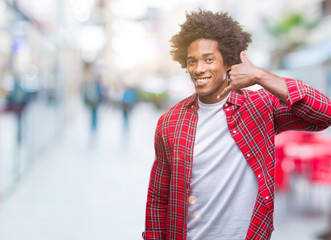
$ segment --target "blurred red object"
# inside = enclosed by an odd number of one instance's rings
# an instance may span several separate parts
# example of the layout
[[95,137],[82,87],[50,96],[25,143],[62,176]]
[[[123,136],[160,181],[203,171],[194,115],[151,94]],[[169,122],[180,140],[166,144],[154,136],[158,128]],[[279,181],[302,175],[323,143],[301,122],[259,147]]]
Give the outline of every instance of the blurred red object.
[[331,136],[324,133],[301,132],[289,131],[276,136],[276,160],[275,179],[276,189],[279,191],[287,191],[289,187],[289,181],[290,175],[300,175],[306,177],[311,183],[322,183],[331,184]]
[[324,156],[326,157],[314,158],[312,161],[312,169],[310,181],[314,183],[322,183],[331,184],[331,156]]

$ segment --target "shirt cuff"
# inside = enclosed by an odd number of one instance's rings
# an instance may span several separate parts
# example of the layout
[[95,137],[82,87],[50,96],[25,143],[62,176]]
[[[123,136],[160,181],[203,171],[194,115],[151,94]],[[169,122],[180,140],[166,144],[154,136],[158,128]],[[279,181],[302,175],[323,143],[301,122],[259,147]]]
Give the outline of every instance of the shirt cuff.
[[285,78],[288,90],[287,102],[286,102],[288,107],[291,108],[293,104],[299,101],[305,97],[306,95],[306,88],[302,81],[293,79]]

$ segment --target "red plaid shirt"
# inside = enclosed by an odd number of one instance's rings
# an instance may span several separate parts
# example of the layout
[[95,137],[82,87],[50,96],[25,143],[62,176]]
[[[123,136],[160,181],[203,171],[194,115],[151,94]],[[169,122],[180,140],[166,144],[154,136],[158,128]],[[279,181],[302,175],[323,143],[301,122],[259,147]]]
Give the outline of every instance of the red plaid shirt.
[[[259,188],[246,239],[270,239],[273,228],[274,193],[275,146],[274,139],[275,135],[286,130],[296,130],[317,131],[322,130],[331,125],[331,101],[322,94],[298,80],[286,79],[288,90],[287,104],[282,104],[280,100],[265,90],[253,91],[243,90],[242,96],[232,91],[223,107],[227,117],[228,127],[232,136],[246,159],[252,168],[258,181]],[[188,200],[190,193],[190,185],[195,137],[198,119],[196,95],[194,94],[180,102],[160,117],[157,126],[155,136],[155,159],[151,173],[147,199],[145,230],[143,239],[186,240],[187,232],[187,220]]]

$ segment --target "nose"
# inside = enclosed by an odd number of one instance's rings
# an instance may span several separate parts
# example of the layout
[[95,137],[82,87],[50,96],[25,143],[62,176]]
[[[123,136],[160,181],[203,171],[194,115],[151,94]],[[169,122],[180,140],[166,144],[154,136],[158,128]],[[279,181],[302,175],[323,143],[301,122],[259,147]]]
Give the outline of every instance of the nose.
[[196,64],[194,71],[194,74],[198,76],[199,75],[203,74],[205,71],[205,67],[203,63],[204,62],[198,61]]

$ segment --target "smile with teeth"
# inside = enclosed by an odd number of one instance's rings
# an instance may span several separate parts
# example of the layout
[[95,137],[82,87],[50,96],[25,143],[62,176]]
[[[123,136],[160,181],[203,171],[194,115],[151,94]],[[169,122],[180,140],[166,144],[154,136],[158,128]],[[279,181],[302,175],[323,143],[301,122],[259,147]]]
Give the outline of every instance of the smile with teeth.
[[196,83],[203,83],[207,82],[210,78],[196,78],[194,79],[198,82]]

